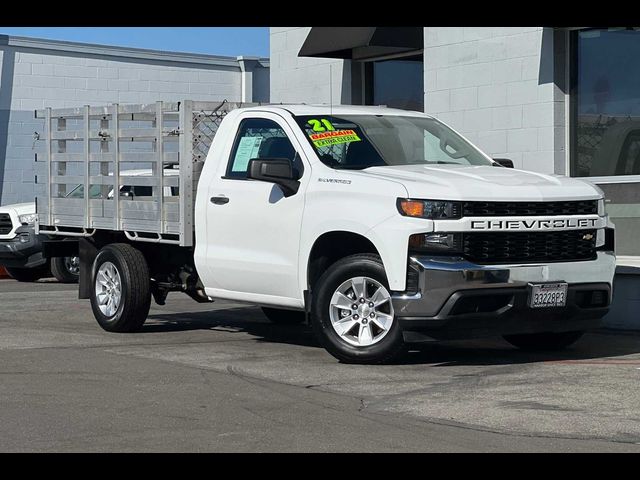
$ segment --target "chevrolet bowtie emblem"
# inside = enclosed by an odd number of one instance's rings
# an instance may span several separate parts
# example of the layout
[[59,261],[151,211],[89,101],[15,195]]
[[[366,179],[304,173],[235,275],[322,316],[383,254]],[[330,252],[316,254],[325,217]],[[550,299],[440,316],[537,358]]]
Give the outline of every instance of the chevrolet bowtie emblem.
[[584,234],[582,238],[583,240],[587,240],[588,241],[593,239],[594,237],[594,235],[590,233],[586,233],[588,234]]

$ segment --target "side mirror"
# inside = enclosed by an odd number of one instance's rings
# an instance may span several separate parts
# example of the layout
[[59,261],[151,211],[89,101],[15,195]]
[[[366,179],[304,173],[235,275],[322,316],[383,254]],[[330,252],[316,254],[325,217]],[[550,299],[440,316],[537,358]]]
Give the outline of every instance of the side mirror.
[[247,178],[277,184],[282,188],[285,198],[297,193],[300,183],[297,179],[293,169],[292,161],[284,158],[263,158],[259,159],[251,159],[248,166]]
[[514,168],[514,164],[512,160],[508,159],[500,158],[494,158],[493,160],[497,163],[503,167],[512,168]]

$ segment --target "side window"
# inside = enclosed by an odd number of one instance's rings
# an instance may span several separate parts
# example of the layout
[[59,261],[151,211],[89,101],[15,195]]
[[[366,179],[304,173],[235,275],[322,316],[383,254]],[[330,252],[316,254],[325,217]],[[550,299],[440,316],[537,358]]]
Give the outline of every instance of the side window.
[[135,197],[150,196],[152,196],[153,192],[152,187],[150,186],[133,186],[133,193]]
[[293,162],[294,169],[300,178],[303,170],[302,163],[297,155],[295,149],[282,128],[276,122],[266,119],[246,119],[241,122],[231,154],[225,177],[242,179],[246,178],[249,161],[255,158],[286,158]]

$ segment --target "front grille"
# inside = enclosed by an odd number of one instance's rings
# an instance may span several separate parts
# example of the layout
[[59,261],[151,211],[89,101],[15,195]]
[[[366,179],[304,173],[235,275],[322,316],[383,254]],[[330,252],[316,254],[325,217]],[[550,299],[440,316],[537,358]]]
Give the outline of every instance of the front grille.
[[5,235],[9,233],[11,231],[13,227],[11,219],[8,213],[0,213],[0,235]]
[[466,217],[481,216],[524,216],[547,215],[572,215],[597,214],[598,211],[597,200],[586,200],[584,201],[567,201],[545,202],[462,202],[462,216]]
[[471,261],[488,264],[497,263],[516,263],[553,262],[583,260],[590,260],[596,258],[596,230],[574,230],[572,231],[511,233],[507,232],[476,233],[472,232],[463,234],[463,253],[466,258]]

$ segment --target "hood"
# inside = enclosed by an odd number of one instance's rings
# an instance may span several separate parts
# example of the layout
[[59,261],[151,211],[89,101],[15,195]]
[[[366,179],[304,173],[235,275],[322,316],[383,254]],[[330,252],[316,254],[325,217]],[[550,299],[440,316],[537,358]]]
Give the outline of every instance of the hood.
[[21,215],[33,213],[36,213],[36,207],[34,202],[27,203],[13,204],[10,205],[0,206],[0,213],[10,213],[10,211],[15,212],[15,215]]
[[493,166],[426,165],[404,165],[400,166],[371,167],[361,172],[370,175],[400,182],[404,185],[410,198],[418,198],[443,200],[498,201],[537,201],[594,199],[602,197],[599,188],[589,182],[567,177]]

